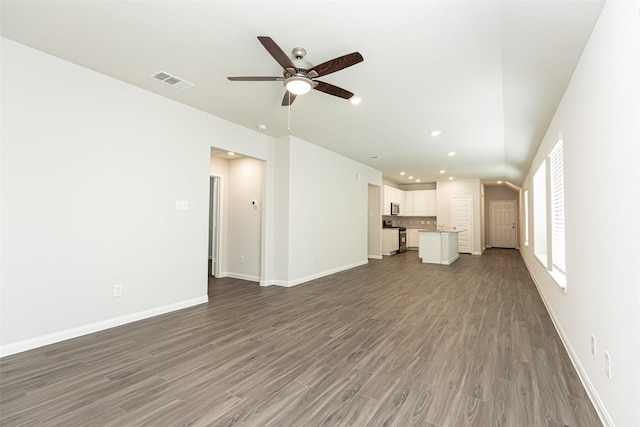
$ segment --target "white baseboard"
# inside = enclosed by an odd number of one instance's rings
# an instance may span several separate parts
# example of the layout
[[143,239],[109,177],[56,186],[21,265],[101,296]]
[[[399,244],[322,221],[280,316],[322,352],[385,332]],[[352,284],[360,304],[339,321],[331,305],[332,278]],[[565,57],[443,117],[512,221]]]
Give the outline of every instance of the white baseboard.
[[269,286],[273,285],[287,287],[291,287],[313,280],[326,276],[363,265],[367,264],[368,260],[366,259],[361,261],[347,265],[328,270],[310,275],[305,277],[290,281],[272,280],[261,283],[262,286]]
[[601,421],[605,427],[614,427],[614,424],[597,392],[593,386],[577,355],[573,349],[568,339],[559,323],[544,294],[541,286],[531,269],[525,258],[521,252],[521,256],[529,273],[532,278],[542,300],[556,330],[562,342],[577,373],[579,378],[585,389]]
[[74,338],[108,329],[163,314],[175,311],[208,302],[208,296],[204,296],[192,299],[123,316],[82,326],[37,337],[11,344],[0,346],[0,357],[4,357]]
[[377,260],[383,259],[382,255],[368,255],[368,259],[379,259]]
[[219,277],[227,277],[244,280],[255,282],[261,282],[260,278],[259,276],[249,275],[239,273],[229,272],[222,272]]

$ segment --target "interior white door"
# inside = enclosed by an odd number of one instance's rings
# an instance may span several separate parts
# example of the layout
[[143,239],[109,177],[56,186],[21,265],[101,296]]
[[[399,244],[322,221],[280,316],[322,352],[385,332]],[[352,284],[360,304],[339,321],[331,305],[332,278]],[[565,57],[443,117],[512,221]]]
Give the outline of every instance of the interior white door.
[[472,196],[452,196],[452,227],[457,230],[464,230],[458,233],[458,253],[472,253],[473,220],[473,200]]
[[503,201],[490,201],[490,243],[492,247],[507,248],[516,248],[516,238],[517,234],[516,223],[516,209],[515,200],[505,200]]

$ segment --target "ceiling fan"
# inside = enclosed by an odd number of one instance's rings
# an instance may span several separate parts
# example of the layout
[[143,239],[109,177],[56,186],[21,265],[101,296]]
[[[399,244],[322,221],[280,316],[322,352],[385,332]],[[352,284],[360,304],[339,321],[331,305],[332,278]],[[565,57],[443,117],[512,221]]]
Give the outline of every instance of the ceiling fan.
[[315,66],[303,59],[306,54],[305,48],[296,47],[292,50],[293,60],[268,36],[258,36],[257,38],[271,55],[283,68],[283,77],[262,76],[228,77],[230,81],[283,81],[287,90],[282,102],[282,106],[288,106],[295,100],[296,96],[304,94],[313,89],[338,97],[349,99],[353,97],[353,93],[339,87],[315,79],[351,66],[363,61],[362,55],[357,51],[325,62]]

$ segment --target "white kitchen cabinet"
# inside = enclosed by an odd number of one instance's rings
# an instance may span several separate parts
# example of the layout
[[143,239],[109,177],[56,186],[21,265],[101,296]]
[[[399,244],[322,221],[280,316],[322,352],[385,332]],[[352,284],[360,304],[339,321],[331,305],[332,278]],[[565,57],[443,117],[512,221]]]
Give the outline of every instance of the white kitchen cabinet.
[[382,229],[382,255],[390,255],[394,254],[398,251],[399,247],[399,229],[395,228],[389,228],[387,229]]
[[405,215],[410,216],[437,216],[436,201],[436,190],[417,190],[413,191],[405,191],[407,209]]
[[391,215],[390,209],[391,203],[396,203],[400,205],[400,216],[437,216],[436,195],[436,190],[423,190],[405,191],[384,185],[383,188],[383,215]]
[[398,203],[400,207],[400,211],[398,215],[403,216],[409,215],[407,213],[407,205],[406,192],[402,190],[397,190],[396,200],[398,200],[394,203]]
[[391,214],[390,210],[391,198],[390,193],[391,187],[384,185],[383,188],[383,204],[382,215],[389,215]]
[[414,191],[406,191],[405,193],[406,207],[407,207],[406,211],[406,215],[409,216],[413,216],[414,214]]
[[416,191],[412,191],[414,200],[413,205],[413,216],[426,216],[427,208],[427,196],[426,194],[427,190],[420,190]]
[[433,216],[433,217],[437,216],[437,203],[436,190],[425,190],[426,192],[426,205],[425,216]]
[[383,188],[383,215],[391,215],[390,209],[391,203],[396,203],[400,205],[400,215],[406,215],[406,199],[403,190],[398,189],[384,185]]
[[408,229],[407,232],[407,247],[410,248],[415,248],[417,249],[419,245],[419,233],[418,229]]

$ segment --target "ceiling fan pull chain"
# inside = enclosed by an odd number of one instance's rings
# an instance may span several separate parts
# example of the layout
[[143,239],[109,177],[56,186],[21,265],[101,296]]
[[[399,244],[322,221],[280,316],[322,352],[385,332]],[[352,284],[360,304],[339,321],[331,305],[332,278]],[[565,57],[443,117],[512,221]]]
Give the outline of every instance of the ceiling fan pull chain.
[[288,90],[287,92],[289,100],[288,105],[288,130],[290,133],[291,129],[291,94]]

